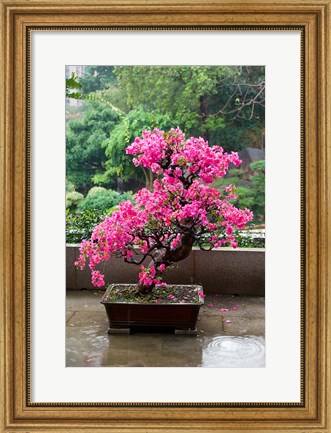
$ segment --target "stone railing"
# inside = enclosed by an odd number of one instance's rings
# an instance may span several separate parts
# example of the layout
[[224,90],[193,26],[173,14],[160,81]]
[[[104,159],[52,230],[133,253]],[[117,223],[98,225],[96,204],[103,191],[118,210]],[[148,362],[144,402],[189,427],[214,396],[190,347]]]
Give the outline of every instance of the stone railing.
[[[173,265],[173,269],[169,269],[165,273],[166,281],[171,284],[201,284],[204,288],[205,293],[210,294],[216,293],[225,294],[257,296],[265,296],[265,249],[239,248],[235,249],[229,248],[221,248],[210,251],[203,251],[198,248],[194,248],[190,256],[182,261]],[[82,271],[75,269],[74,262],[79,254],[79,245],[73,244],[67,244],[66,251],[66,283],[67,289],[93,289],[90,278],[90,272],[88,268]],[[106,281],[110,283],[136,283],[138,278],[138,267],[134,265],[125,263],[122,259],[112,259],[105,267]]]

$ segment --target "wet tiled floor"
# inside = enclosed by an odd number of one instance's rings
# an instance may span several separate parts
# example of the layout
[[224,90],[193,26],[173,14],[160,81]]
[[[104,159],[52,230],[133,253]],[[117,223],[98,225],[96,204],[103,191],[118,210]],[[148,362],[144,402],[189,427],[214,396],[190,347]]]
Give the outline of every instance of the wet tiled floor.
[[100,293],[85,291],[67,291],[66,318],[67,322],[66,333],[66,367],[73,367],[185,367],[203,367],[260,368],[265,366],[265,341],[264,337],[265,325],[264,320],[265,314],[264,297],[253,297],[206,295],[205,300],[205,305],[201,307],[197,325],[198,335],[194,336],[154,333],[137,333],[130,335],[107,335],[108,321],[104,306],[99,303]]

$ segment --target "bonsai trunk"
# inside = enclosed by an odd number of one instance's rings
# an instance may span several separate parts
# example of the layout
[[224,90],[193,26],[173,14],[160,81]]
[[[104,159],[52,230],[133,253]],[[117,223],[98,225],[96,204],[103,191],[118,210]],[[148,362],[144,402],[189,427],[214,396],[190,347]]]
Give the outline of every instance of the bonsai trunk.
[[[155,266],[156,270],[156,277],[160,276],[160,273],[157,268],[157,265],[163,264],[167,267],[171,264],[182,260],[189,256],[192,250],[194,239],[190,236],[182,233],[179,243],[176,248],[171,251],[169,251],[165,248],[157,251],[155,255],[153,260],[149,263],[148,268]],[[139,282],[138,285],[138,289],[139,293],[147,294],[151,292],[155,286],[155,282],[151,285],[144,285]]]

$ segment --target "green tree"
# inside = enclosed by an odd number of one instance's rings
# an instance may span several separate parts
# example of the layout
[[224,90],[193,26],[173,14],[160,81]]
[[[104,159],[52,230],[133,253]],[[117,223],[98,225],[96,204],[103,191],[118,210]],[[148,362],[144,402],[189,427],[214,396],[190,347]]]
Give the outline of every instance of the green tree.
[[166,114],[159,114],[155,112],[148,112],[141,109],[131,110],[111,132],[109,138],[102,143],[105,149],[105,153],[108,159],[105,165],[106,170],[101,174],[95,176],[94,181],[99,184],[106,184],[119,177],[125,180],[132,178],[143,180],[149,189],[153,180],[153,176],[151,171],[142,167],[135,168],[132,162],[132,158],[125,154],[125,150],[133,141],[135,137],[140,136],[143,130],[157,128],[167,130],[176,125],[176,121],[172,119]]
[[67,122],[66,145],[66,163],[67,177],[68,181],[73,183],[78,191],[85,194],[94,184],[93,179],[95,175],[104,171],[106,158],[104,150],[102,146],[103,141],[109,137],[109,133],[114,127],[118,121],[119,117],[113,109],[106,104],[101,103],[98,101],[90,102],[86,101],[84,104],[84,111],[81,119]]
[[[116,66],[113,71],[118,78],[118,86],[125,90],[127,103],[130,108],[141,107],[145,110],[168,115],[172,118],[177,120],[179,126],[189,135],[200,135],[209,141],[211,145],[220,143],[227,150],[235,149],[240,150],[243,146],[239,138],[251,137],[245,144],[252,145],[252,137],[261,136],[261,132],[264,128],[264,67],[184,66],[146,66],[122,67]],[[232,133],[223,134],[226,129],[231,129]],[[223,141],[226,135],[227,142]],[[231,139],[233,134],[236,139]]]
[[115,83],[116,79],[114,72],[114,66],[86,66],[84,75],[80,78],[80,82],[83,87],[83,91],[84,95],[94,92],[105,89],[111,85]]
[[222,116],[224,123],[224,128],[218,130],[212,139],[215,140],[223,146],[225,150],[239,150],[246,147],[264,147],[265,91],[265,68],[261,66],[239,66],[233,68],[225,75],[224,80],[218,85],[218,94],[222,96],[217,100],[215,99],[213,104],[210,108],[211,112],[210,118]]
[[178,66],[135,66],[133,67],[115,67],[115,73],[118,78],[118,85],[126,90],[127,98],[127,102],[130,108],[141,107],[146,110],[166,114],[177,120],[181,128],[191,134],[198,133],[206,138],[209,127],[205,125],[206,119],[206,107],[207,101],[203,100],[209,95],[215,94],[217,82],[218,78],[223,75],[223,67],[200,67]]

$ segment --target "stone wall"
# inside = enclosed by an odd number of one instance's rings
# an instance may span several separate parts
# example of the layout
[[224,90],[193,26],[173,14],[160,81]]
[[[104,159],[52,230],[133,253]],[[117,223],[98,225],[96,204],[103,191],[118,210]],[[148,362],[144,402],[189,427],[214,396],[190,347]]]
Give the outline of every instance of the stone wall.
[[[204,288],[205,293],[233,294],[255,296],[265,296],[265,249],[221,248],[210,251],[203,251],[198,248],[194,248],[190,256],[184,260],[175,264],[173,269],[168,270],[164,273],[166,281],[170,284],[201,284]],[[79,246],[71,244],[66,246],[66,283],[67,289],[93,289],[90,279],[90,272],[88,268],[81,271],[76,269],[73,263],[79,255]],[[122,259],[112,259],[105,267],[106,281],[110,283],[136,283],[138,278],[138,267],[134,265],[125,263]]]

